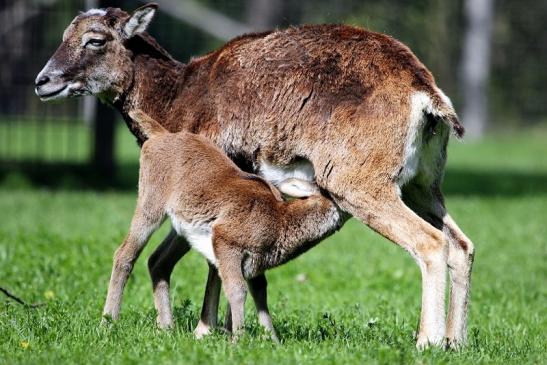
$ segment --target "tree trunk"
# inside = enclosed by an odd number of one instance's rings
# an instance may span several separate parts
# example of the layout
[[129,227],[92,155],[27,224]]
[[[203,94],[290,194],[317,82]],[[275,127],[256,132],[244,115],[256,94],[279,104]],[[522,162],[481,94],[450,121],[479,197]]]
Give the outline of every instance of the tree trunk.
[[462,90],[464,98],[463,111],[463,122],[466,128],[468,137],[474,139],[479,138],[483,135],[487,125],[488,115],[488,92],[487,88],[490,69],[490,61],[492,30],[493,6],[494,0],[465,0],[465,13],[467,20],[467,27],[464,42],[464,46],[462,58]]
[[254,31],[262,31],[270,29],[278,24],[283,12],[284,0],[247,0],[247,22]]

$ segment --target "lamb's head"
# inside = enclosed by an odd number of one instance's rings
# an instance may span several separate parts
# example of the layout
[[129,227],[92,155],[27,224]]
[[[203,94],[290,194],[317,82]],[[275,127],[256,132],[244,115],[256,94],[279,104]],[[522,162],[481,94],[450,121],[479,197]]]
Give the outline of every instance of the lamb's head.
[[114,8],[90,10],[77,16],[66,29],[63,35],[62,43],[38,75],[35,81],[35,91],[42,101],[92,94],[108,100],[113,100],[120,95],[131,82],[133,70],[130,51],[126,47],[127,42],[138,34],[144,32],[152,19],[157,8],[157,4],[148,4],[138,9],[131,15],[119,9]]

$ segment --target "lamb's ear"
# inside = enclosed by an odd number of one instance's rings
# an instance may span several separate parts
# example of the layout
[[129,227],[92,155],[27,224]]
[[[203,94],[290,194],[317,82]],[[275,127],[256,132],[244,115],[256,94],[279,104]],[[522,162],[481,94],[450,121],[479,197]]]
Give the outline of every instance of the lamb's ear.
[[135,10],[131,16],[126,22],[123,27],[124,36],[128,39],[132,37],[136,34],[144,32],[147,28],[153,18],[158,7],[158,5],[154,3],[149,3]]

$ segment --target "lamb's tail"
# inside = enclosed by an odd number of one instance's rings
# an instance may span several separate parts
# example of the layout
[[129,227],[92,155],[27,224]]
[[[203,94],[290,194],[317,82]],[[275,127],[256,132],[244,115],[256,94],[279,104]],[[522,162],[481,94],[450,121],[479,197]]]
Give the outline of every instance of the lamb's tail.
[[133,110],[128,113],[130,118],[134,120],[141,128],[146,138],[149,138],[163,134],[168,132],[161,124],[141,110],[137,109],[138,110]]
[[458,117],[449,98],[440,90],[438,89],[431,95],[430,95],[432,103],[431,108],[427,108],[426,112],[448,125],[456,136],[461,139],[464,136],[465,130]]

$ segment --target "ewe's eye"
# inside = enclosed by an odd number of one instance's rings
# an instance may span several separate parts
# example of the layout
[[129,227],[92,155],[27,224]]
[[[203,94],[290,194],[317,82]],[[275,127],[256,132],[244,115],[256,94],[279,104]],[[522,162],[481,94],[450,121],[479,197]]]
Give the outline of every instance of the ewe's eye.
[[106,39],[104,39],[90,38],[86,43],[84,47],[87,48],[94,49],[98,49],[102,48],[105,44],[106,43]]

